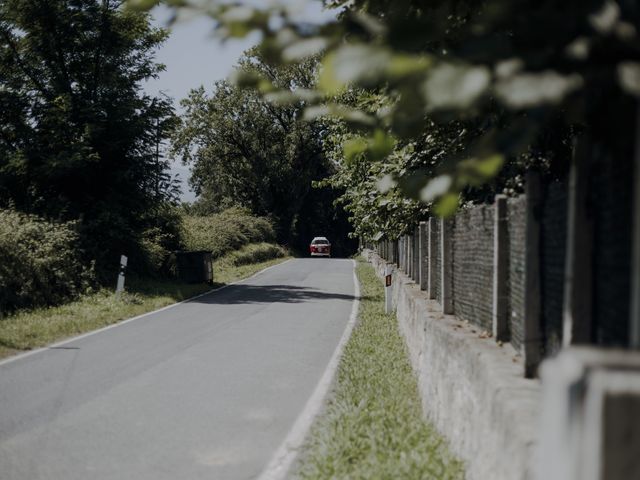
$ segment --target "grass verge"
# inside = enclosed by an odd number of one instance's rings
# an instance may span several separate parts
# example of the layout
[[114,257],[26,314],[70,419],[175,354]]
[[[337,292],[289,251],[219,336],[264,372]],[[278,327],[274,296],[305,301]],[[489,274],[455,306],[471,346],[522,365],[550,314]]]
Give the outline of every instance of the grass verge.
[[[104,289],[71,302],[59,306],[20,311],[0,320],[0,358],[47,345],[56,341],[103,327],[178,302],[214,288],[207,284],[185,284],[166,280],[128,279],[125,293],[118,298],[112,290]],[[246,265],[236,266],[229,262],[224,261],[224,256],[214,265],[215,287],[245,278],[269,266],[282,262],[290,257],[278,258]]]
[[395,316],[384,314],[384,295],[383,288],[372,267],[363,261],[358,261],[357,274],[361,284],[361,301],[357,324],[347,345],[340,363],[335,386],[324,412],[316,421],[302,450],[295,477],[299,479],[422,479],[455,480],[464,478],[463,464],[450,454],[444,441],[431,425],[423,420],[421,405],[416,379],[409,362],[405,344],[400,335]]

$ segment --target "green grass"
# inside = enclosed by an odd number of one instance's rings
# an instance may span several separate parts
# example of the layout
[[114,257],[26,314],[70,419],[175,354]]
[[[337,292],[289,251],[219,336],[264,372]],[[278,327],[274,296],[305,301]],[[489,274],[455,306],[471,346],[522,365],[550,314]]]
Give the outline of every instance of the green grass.
[[[103,289],[95,293],[86,295],[75,301],[54,307],[19,311],[0,320],[0,358],[49,344],[59,340],[100,328],[177,302],[214,288],[206,284],[185,284],[167,280],[127,279],[126,292],[118,297],[110,289]],[[262,269],[281,262],[290,257],[284,257],[247,265],[235,266],[223,257],[214,265],[214,287],[245,278]]]
[[246,245],[217,259],[216,263],[224,268],[235,267],[245,265],[258,263],[278,258],[282,258],[288,256],[288,251],[284,248],[276,244],[270,243],[263,242],[259,243],[254,243]]
[[263,269],[283,262],[292,258],[291,256],[285,254],[285,256],[251,264],[246,264],[238,266],[229,263],[225,256],[219,259],[214,262],[214,278],[217,283],[227,284],[250,276]]
[[324,412],[316,421],[302,451],[295,478],[308,479],[464,479],[464,470],[461,462],[453,458],[441,436],[423,419],[416,379],[409,362],[405,344],[399,333],[395,316],[383,314],[383,288],[370,265],[359,260],[357,268],[362,298],[357,325],[347,345],[338,370],[336,384]]

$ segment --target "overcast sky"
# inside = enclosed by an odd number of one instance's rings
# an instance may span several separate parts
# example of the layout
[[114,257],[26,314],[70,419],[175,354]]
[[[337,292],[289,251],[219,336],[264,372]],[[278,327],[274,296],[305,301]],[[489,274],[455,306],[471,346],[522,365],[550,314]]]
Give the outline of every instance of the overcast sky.
[[[189,91],[202,85],[209,91],[215,81],[228,77],[243,51],[260,41],[256,35],[244,40],[233,40],[222,43],[212,36],[213,20],[199,16],[192,18],[183,18],[172,26],[170,36],[157,53],[157,61],[166,65],[166,69],[157,80],[148,81],[144,86],[145,90],[152,95],[162,92],[172,97],[177,108],[180,99],[186,97]],[[321,1],[310,1],[284,0],[293,3],[306,5],[299,15],[306,20],[317,22],[332,17],[330,12],[322,12]],[[195,197],[185,186],[190,172],[188,168],[177,162],[172,167],[172,174],[179,174],[183,184],[183,200],[192,201]],[[154,23],[165,27],[171,13],[168,9],[161,6],[153,10]]]

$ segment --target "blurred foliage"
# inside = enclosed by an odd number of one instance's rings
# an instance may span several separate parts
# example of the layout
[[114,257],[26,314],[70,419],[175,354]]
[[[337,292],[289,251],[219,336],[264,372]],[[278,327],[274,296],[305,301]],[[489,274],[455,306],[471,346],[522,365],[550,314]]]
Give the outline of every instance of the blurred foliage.
[[[628,106],[632,98],[640,96],[640,6],[636,0],[398,0],[325,0],[324,5],[336,9],[336,20],[316,24],[298,18],[295,7],[286,2],[257,6],[251,2],[168,0],[166,4],[199,11],[213,18],[218,35],[223,39],[247,36],[257,30],[262,37],[258,49],[270,65],[297,65],[319,56],[318,83],[310,89],[284,89],[259,72],[244,72],[236,77],[236,85],[254,89],[270,100],[304,102],[306,119],[339,118],[350,131],[339,163],[349,171],[334,182],[355,190],[344,197],[357,222],[366,217],[365,209],[373,208],[374,223],[361,229],[363,234],[386,228],[389,221],[401,229],[406,210],[424,209],[440,215],[450,214],[460,202],[470,201],[499,190],[514,191],[521,187],[523,172],[528,168],[558,169],[552,162],[568,162],[565,146],[580,132],[612,148],[630,134],[628,114],[616,115],[616,108]],[[435,131],[435,142],[429,148],[435,164],[415,168],[411,165],[421,155],[414,147]],[[155,2],[144,0],[129,0],[134,8],[150,8]],[[376,194],[373,177],[390,189]],[[359,91],[366,92],[364,105],[352,101]],[[460,135],[464,140],[452,149],[449,142]],[[546,148],[553,144],[564,145],[558,153]],[[375,106],[367,95],[378,96]],[[364,166],[371,157],[377,165]]]
[[85,293],[94,285],[94,274],[92,268],[83,264],[76,224],[71,222],[63,223],[52,223],[35,216],[22,214],[13,210],[0,209],[0,287],[0,319],[10,311],[23,307],[43,306],[57,304]]
[[177,220],[168,205],[176,200],[176,183],[167,173],[168,163],[157,154],[157,149],[176,124],[170,99],[160,96],[154,98],[141,92],[141,83],[156,76],[164,67],[154,61],[154,51],[166,39],[167,31],[150,26],[148,15],[123,9],[121,0],[5,0],[0,3],[0,110],[3,114],[0,129],[0,208],[11,207],[56,221],[78,221],[77,229],[86,262],[95,259],[98,273],[111,281],[121,253],[129,255],[131,268],[145,270],[161,264],[162,249],[167,250],[176,244]]

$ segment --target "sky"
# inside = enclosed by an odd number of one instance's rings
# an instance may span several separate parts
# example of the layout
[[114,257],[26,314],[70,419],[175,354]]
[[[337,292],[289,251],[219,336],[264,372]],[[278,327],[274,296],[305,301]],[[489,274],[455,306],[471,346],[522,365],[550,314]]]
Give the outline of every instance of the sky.
[[[180,114],[179,101],[188,95],[189,91],[202,85],[210,91],[215,81],[227,78],[232,71],[243,51],[259,42],[259,36],[254,35],[242,40],[231,40],[224,43],[212,36],[214,23],[211,19],[200,16],[189,18],[182,18],[172,26],[170,36],[157,52],[156,60],[166,65],[166,70],[160,74],[159,78],[150,80],[143,86],[145,91],[153,96],[162,92],[173,98],[178,112]],[[322,12],[321,1],[281,0],[285,3],[300,5],[300,18],[314,22],[326,20],[334,16],[329,12]],[[189,167],[173,161],[171,170],[173,175],[178,175],[182,182],[182,201],[193,201],[196,197],[188,188]],[[156,25],[166,27],[171,12],[166,7],[160,6],[151,11]]]

